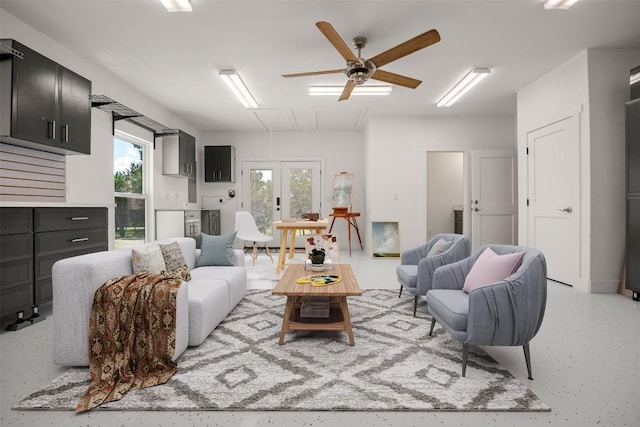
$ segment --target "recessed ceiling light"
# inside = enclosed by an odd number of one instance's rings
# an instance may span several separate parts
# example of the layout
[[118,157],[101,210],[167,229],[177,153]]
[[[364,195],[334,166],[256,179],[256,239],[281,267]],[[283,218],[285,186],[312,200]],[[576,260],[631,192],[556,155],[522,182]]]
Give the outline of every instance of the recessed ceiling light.
[[192,12],[192,7],[189,0],[161,0],[162,3],[169,12]]
[[544,4],[544,8],[547,9],[560,9],[565,10],[569,9],[572,5],[576,3],[578,0],[546,0]]

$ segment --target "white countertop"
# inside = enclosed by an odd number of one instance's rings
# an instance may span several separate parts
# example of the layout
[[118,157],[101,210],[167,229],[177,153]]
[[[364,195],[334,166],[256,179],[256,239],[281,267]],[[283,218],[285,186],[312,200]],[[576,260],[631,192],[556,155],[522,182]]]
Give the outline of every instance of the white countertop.
[[77,203],[55,202],[30,202],[0,201],[0,207],[67,207],[71,208],[76,207],[82,208],[83,207],[114,207],[115,203],[106,204],[104,203]]

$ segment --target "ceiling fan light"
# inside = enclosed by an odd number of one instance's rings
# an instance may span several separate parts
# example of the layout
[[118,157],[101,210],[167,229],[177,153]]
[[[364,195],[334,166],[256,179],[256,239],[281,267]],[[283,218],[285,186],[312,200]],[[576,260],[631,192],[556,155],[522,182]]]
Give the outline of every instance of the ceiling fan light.
[[189,0],[161,0],[162,4],[164,5],[168,12],[192,12],[192,7]]
[[565,10],[569,9],[572,5],[576,3],[578,0],[546,0],[544,4],[544,8],[547,9],[558,9]]
[[487,68],[474,68],[467,73],[464,77],[437,102],[437,107],[449,107],[459,99],[478,83],[491,73],[491,70]]
[[235,70],[220,70],[218,74],[229,87],[245,108],[257,108],[258,106],[257,102]]
[[[360,85],[355,87],[351,93],[351,95],[364,95],[379,96],[392,94],[392,85]],[[312,85],[308,87],[308,94],[312,96],[340,96],[345,87],[341,85]]]

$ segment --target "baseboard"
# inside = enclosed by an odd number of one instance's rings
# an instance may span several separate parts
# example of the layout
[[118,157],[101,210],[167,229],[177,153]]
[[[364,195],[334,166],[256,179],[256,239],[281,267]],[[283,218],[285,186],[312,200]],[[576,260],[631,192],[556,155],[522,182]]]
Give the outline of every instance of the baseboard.
[[620,282],[619,280],[591,280],[589,284],[590,293],[618,293],[619,286]]

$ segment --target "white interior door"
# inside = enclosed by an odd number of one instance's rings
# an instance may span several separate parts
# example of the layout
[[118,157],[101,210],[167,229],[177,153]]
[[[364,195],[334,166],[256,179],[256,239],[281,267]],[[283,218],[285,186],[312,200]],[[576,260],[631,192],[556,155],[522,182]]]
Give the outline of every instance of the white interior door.
[[515,177],[516,169],[515,150],[473,150],[472,154],[471,177],[471,237],[472,253],[485,244],[515,244],[517,221],[517,206]]
[[528,173],[528,244],[544,253],[547,262],[548,278],[568,284],[576,284],[580,276],[580,228],[579,133],[577,116],[572,116],[528,133],[527,138],[528,157],[527,161]]
[[[314,212],[320,212],[321,206],[321,191],[320,178],[321,161],[271,161],[267,162],[245,161],[242,165],[242,198],[241,209],[251,212],[260,231],[275,238],[269,245],[280,246],[281,233],[273,231],[272,223],[283,218],[301,218],[303,213]],[[301,236],[295,246],[305,246]]]

